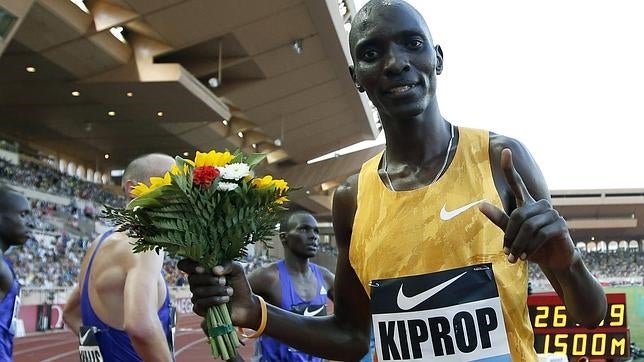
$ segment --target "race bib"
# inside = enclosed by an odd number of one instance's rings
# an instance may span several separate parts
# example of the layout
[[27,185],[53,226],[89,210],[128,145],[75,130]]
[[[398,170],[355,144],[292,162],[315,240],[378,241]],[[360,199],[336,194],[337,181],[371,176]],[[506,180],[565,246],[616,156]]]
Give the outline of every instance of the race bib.
[[79,341],[80,362],[103,362],[104,360],[99,348],[98,342],[96,338],[97,328],[92,326],[80,326]]
[[491,264],[483,264],[428,274],[371,281],[371,303],[373,327],[379,361],[398,361],[402,360],[423,361],[511,361],[509,348],[500,301]]

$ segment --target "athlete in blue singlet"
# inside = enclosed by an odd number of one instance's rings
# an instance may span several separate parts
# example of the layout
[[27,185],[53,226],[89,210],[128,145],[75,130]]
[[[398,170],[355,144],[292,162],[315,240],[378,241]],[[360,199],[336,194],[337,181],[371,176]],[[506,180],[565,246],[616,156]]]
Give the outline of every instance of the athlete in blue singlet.
[[[173,319],[169,310],[170,299],[167,286],[161,272],[163,265],[164,252],[133,253],[133,240],[123,233],[117,232],[108,232],[95,241],[89,249],[83,260],[79,277],[79,284],[72,293],[65,306],[64,319],[68,327],[79,336],[79,349],[81,360],[96,360],[99,353],[104,361],[173,361],[171,324]],[[131,199],[130,189],[139,182],[147,183],[151,176],[161,176],[169,170],[174,161],[169,155],[151,154],[136,159],[130,163],[124,172],[122,186]]]
[[[276,263],[279,270],[282,300],[281,308],[296,313],[309,316],[321,316],[326,315],[327,290],[325,286],[326,284],[319,266],[311,262],[308,264],[317,281],[317,293],[311,300],[305,300],[294,290],[294,286],[284,261],[282,260]],[[322,362],[321,358],[316,357],[306,354],[288,346],[271,337],[263,336],[259,340],[259,345],[256,352],[261,352],[261,361],[301,361]]]
[[[249,282],[254,293],[262,296],[267,302],[286,310],[299,314],[309,316],[326,316],[326,306],[327,298],[332,300],[334,276],[330,271],[308,260],[316,255],[319,247],[319,233],[317,221],[311,214],[302,211],[286,215],[280,223],[280,239],[284,248],[284,259],[261,268],[249,275]],[[312,361],[317,362],[323,359],[299,351],[272,338],[263,335],[257,342],[255,354],[252,360],[264,362],[285,361]]]
[[[104,361],[142,361],[141,357],[135,351],[128,334],[123,330],[112,327],[104,322],[97,316],[92,307],[88,293],[89,288],[88,283],[89,276],[91,272],[93,262],[97,252],[106,238],[113,234],[113,231],[108,231],[100,238],[97,246],[95,247],[86,270],[83,283],[81,290],[81,312],[83,325],[97,328],[95,335],[97,343]],[[172,322],[170,314],[170,299],[169,292],[166,285],[166,295],[163,304],[157,313],[167,339],[171,341],[172,335],[171,326]],[[82,333],[80,338],[83,338]]]
[[[16,330],[16,320],[18,316],[20,286],[15,273],[9,262],[2,256],[0,260],[0,361],[12,361],[13,341]],[[22,246],[28,239],[28,230],[24,219],[29,213],[29,204],[25,198],[12,190],[8,186],[0,184],[0,252],[3,256],[10,246]]]

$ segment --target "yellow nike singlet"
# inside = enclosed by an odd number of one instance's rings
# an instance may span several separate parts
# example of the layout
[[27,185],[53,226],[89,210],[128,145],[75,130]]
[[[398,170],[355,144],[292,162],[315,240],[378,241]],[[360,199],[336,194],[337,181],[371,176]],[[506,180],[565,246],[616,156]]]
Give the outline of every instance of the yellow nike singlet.
[[360,171],[358,185],[357,208],[352,233],[349,255],[350,261],[366,292],[370,294],[370,281],[431,273],[478,264],[491,263],[500,299],[512,361],[536,361],[537,357],[533,345],[533,334],[528,314],[527,302],[527,263],[520,261],[515,264],[510,264],[503,252],[503,232],[478,210],[478,201],[485,200],[502,209],[502,203],[494,184],[489,157],[489,132],[461,127],[459,131],[459,141],[453,161],[443,175],[433,184],[409,191],[393,191],[387,188],[379,176],[378,169],[382,153],[365,162]]

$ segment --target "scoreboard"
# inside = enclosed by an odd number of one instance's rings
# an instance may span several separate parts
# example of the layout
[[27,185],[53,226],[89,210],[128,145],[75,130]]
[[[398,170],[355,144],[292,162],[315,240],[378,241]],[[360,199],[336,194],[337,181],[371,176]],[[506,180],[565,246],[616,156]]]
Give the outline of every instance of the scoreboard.
[[590,330],[577,325],[568,315],[566,309],[558,295],[554,293],[534,293],[528,297],[529,314],[535,337],[534,345],[537,353],[546,353],[565,354],[571,357],[590,357],[618,358],[630,356],[630,349],[629,332],[627,326],[626,303],[626,296],[622,293],[615,293],[607,294],[608,306],[606,316],[597,328]]

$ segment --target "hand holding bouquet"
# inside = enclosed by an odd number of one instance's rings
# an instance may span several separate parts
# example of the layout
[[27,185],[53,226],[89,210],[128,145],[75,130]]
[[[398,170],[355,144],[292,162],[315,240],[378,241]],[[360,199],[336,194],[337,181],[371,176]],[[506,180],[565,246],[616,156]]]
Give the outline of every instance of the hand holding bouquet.
[[[225,261],[237,259],[246,254],[246,246],[258,242],[267,242],[273,234],[289,190],[287,183],[283,180],[275,180],[269,175],[259,178],[253,177],[253,168],[263,160],[266,155],[260,154],[245,155],[241,152],[217,152],[213,150],[207,153],[197,152],[195,159],[191,160],[176,157],[172,170],[161,177],[151,177],[149,186],[141,182],[131,190],[136,197],[124,208],[106,207],[105,216],[120,225],[119,231],[124,231],[137,240],[134,245],[134,252],[143,252],[151,250],[164,250],[171,256],[187,257],[210,269]],[[228,306],[225,304],[209,308],[206,320],[211,351],[214,358],[220,357],[225,360],[233,357],[240,343],[231,321]]]

